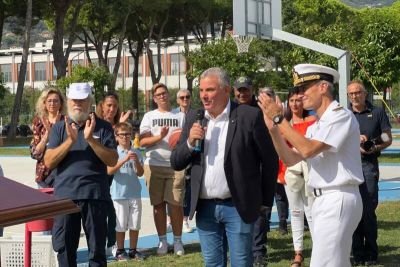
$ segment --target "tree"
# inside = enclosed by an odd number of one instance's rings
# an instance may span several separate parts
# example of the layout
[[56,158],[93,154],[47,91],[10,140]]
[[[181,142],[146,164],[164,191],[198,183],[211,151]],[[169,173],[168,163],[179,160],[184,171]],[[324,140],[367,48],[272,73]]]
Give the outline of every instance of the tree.
[[235,79],[241,76],[247,76],[252,78],[255,87],[264,86],[272,86],[278,89],[287,89],[286,83],[280,73],[273,71],[267,66],[272,64],[266,59],[270,58],[271,52],[271,48],[268,43],[264,42],[263,40],[255,39],[250,45],[249,52],[247,53],[238,54],[236,46],[232,38],[227,39],[220,39],[201,45],[200,48],[190,52],[187,59],[194,68],[186,75],[190,75],[193,78],[198,78],[203,71],[211,67],[220,67],[226,70],[233,81]]
[[8,134],[8,138],[15,138],[16,134],[16,129],[19,119],[19,117],[23,92],[26,72],[28,55],[29,51],[30,36],[32,21],[32,0],[27,0],[26,16],[25,25],[24,42],[23,49],[22,58],[18,80],[17,91],[15,96],[14,105],[11,117],[11,121],[10,128]]
[[92,82],[93,84],[94,92],[96,103],[103,99],[104,93],[104,87],[109,86],[112,80],[112,75],[102,66],[95,64],[93,64],[88,67],[86,67],[79,65],[74,66],[71,76],[60,78],[62,79],[57,80],[57,85],[61,90],[65,92],[67,87],[72,83],[77,82]]
[[[62,1],[54,0],[50,0],[48,4],[47,15],[47,25],[54,30],[52,49],[52,52],[54,60],[54,65],[57,71],[57,79],[59,79],[66,76],[67,61],[75,38],[75,28],[78,14],[82,4],[81,0],[66,0]],[[66,31],[70,33],[69,35],[67,48],[64,53],[64,39]],[[69,29],[67,29],[66,24],[66,19],[71,16],[70,20]]]

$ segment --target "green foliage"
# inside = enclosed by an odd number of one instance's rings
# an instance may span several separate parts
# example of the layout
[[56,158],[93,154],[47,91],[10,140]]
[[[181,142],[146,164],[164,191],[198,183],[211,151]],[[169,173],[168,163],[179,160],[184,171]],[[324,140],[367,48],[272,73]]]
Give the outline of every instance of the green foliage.
[[202,72],[211,67],[220,67],[226,70],[231,78],[231,83],[238,77],[243,76],[247,76],[253,79],[255,87],[270,85],[278,89],[287,88],[286,84],[283,80],[280,73],[274,71],[270,71],[271,67],[270,55],[272,50],[270,45],[262,40],[256,39],[250,44],[249,51],[246,53],[237,53],[237,48],[235,43],[231,37],[226,39],[219,39],[208,43],[202,44],[200,48],[189,52],[187,59],[194,68],[186,74],[191,78],[198,78]]
[[110,86],[112,78],[112,76],[105,67],[100,66],[96,64],[92,64],[90,67],[86,67],[79,65],[74,66],[71,76],[60,78],[62,79],[57,80],[57,85],[59,89],[65,92],[67,87],[72,83],[77,82],[89,82],[93,83],[93,87],[95,91],[94,93],[95,95],[96,103],[102,99],[105,92],[104,90],[106,86]]

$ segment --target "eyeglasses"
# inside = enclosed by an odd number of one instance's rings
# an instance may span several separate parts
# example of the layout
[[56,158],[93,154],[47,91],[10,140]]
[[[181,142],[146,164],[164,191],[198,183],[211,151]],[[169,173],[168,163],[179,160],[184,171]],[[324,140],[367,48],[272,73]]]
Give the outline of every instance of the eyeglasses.
[[130,137],[131,135],[131,133],[120,133],[116,134],[117,136],[122,138],[124,137],[127,138],[125,137]]
[[363,91],[356,91],[358,92],[354,92],[348,93],[348,96],[359,96],[363,94],[365,92]]
[[52,103],[57,104],[61,101],[60,100],[56,99],[47,99],[46,102],[48,103]]
[[189,100],[190,99],[190,95],[185,95],[187,96],[180,96],[179,99],[182,100],[186,99]]
[[168,92],[165,91],[157,94],[154,94],[154,97],[159,98],[167,96]]

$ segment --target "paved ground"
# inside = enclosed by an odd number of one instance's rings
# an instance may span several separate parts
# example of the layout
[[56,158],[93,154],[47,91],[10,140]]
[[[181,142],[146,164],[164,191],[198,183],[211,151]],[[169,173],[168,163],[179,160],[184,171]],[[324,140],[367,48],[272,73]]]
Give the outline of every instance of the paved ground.
[[[3,168],[5,176],[28,186],[35,188],[36,186],[34,179],[35,161],[28,157],[8,157],[0,156],[0,163]],[[380,191],[380,200],[387,200],[400,199],[400,164],[381,164],[380,168],[381,174]],[[138,248],[150,248],[157,245],[157,241],[156,231],[153,220],[152,212],[152,208],[149,202],[147,191],[142,179],[143,191],[142,189],[143,203],[142,226],[140,233]],[[85,266],[86,258],[87,260],[86,241],[83,234],[80,243],[79,262]],[[24,225],[17,225],[5,228],[4,235],[20,235],[24,233]],[[184,243],[195,242],[199,239],[198,238],[196,230],[194,233],[182,235]],[[385,153],[399,153],[400,149],[400,140],[396,139],[391,147]],[[277,222],[276,209],[274,209],[272,220],[272,226],[276,226]],[[191,225],[195,228],[194,221],[190,221]],[[172,242],[172,237],[169,233],[169,241]]]

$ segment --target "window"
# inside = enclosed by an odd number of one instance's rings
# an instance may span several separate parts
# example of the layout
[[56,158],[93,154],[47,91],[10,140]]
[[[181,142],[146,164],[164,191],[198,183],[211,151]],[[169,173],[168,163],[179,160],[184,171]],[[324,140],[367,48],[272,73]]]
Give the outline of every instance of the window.
[[57,75],[58,73],[56,68],[54,64],[53,62],[53,69],[52,67],[53,74],[52,72],[53,80],[57,80]]
[[[108,61],[108,66],[110,74],[114,73],[113,72],[114,67],[116,63],[116,58],[109,58]],[[122,77],[122,62],[120,62],[118,73],[118,77]]]
[[[29,64],[31,63],[27,62],[26,70],[25,81],[29,81]],[[19,77],[20,69],[20,65],[22,64],[18,63],[17,66],[18,73],[18,77]]]
[[78,64],[82,66],[84,66],[84,60],[82,59],[75,59],[71,61],[72,65],[73,66],[78,65]]
[[[133,57],[129,57],[129,63],[128,76],[131,77],[133,76],[134,65],[134,61]],[[140,78],[143,74],[142,63],[142,57],[139,57],[138,71],[138,75]]]
[[180,63],[180,74],[185,74],[186,72],[186,62],[185,57],[181,54],[179,54],[180,61],[179,65]]
[[4,64],[0,65],[0,73],[4,74],[1,76],[3,76],[3,80],[5,83],[10,82],[12,82],[12,73],[11,64]]
[[36,62],[34,66],[35,72],[34,80],[37,81],[45,81],[46,79],[46,62]]
[[[158,57],[157,55],[153,55],[152,59],[153,57],[154,70],[157,76],[158,70]],[[161,58],[161,70],[163,73],[163,66],[162,55]]]
[[171,54],[170,58],[171,60],[170,59],[171,69],[171,75],[178,75],[180,70],[179,67],[180,69],[179,61],[180,55],[178,54]]

